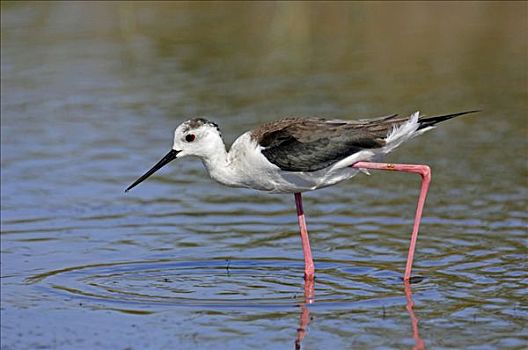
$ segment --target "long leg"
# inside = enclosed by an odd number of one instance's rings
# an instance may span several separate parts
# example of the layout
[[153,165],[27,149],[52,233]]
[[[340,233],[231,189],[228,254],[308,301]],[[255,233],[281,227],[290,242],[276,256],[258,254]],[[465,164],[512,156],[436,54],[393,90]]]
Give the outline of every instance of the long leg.
[[422,179],[421,188],[417,206],[415,218],[411,238],[404,277],[405,282],[409,280],[411,276],[411,272],[418,233],[420,223],[427,193],[431,179],[431,169],[426,165],[398,164],[359,162],[351,166],[354,168],[382,170],[416,173],[420,175]]
[[296,205],[301,238],[304,257],[305,263],[305,271],[304,276],[305,280],[313,280],[314,276],[314,266],[306,224],[305,219],[302,202],[302,198],[301,193],[295,193],[295,199]]

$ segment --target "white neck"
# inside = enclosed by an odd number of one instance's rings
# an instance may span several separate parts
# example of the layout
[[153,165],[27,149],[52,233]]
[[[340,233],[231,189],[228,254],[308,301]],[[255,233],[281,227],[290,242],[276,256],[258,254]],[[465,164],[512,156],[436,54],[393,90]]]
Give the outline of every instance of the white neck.
[[233,173],[233,169],[230,167],[230,163],[228,159],[228,153],[226,150],[225,146],[222,141],[221,146],[217,145],[216,149],[205,156],[201,157],[203,163],[210,177],[214,180],[224,185],[229,186],[237,186],[236,178],[236,174]]

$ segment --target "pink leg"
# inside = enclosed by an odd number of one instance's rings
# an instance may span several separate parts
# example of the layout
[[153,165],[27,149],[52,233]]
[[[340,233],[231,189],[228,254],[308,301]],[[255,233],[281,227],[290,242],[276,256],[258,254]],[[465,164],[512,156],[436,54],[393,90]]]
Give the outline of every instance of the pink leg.
[[305,272],[304,276],[305,280],[314,280],[314,267],[307,229],[305,219],[302,203],[302,198],[301,193],[295,193],[295,199],[297,210],[298,220],[300,231],[302,244],[305,263]]
[[408,254],[404,278],[405,282],[409,280],[411,276],[411,272],[418,233],[420,223],[427,193],[431,179],[431,169],[426,165],[396,164],[381,163],[359,162],[351,166],[354,168],[369,169],[407,172],[420,174],[422,178],[421,188],[417,206],[413,229]]

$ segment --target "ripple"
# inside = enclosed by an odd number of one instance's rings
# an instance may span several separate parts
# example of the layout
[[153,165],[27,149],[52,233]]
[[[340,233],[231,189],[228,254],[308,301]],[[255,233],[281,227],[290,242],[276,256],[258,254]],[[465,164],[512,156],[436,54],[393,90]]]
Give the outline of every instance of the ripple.
[[[285,259],[235,260],[218,259],[214,260],[181,261],[161,260],[106,263],[70,267],[37,274],[26,279],[26,283],[46,290],[50,294],[83,299],[88,301],[125,304],[148,307],[165,306],[267,307],[290,307],[304,302],[304,283],[302,277],[303,265],[297,261]],[[368,267],[359,267],[346,262],[325,260],[318,265],[318,273],[316,283],[316,304],[331,307],[352,304],[356,307],[381,303],[385,305],[392,304],[401,304],[401,280],[399,272]]]

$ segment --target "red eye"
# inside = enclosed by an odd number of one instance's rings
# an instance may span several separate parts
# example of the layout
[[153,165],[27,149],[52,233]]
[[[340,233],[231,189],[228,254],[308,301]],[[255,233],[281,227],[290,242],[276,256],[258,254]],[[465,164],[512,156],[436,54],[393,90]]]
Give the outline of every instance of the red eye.
[[186,141],[189,142],[193,142],[195,139],[195,135],[193,134],[187,134],[185,138]]

